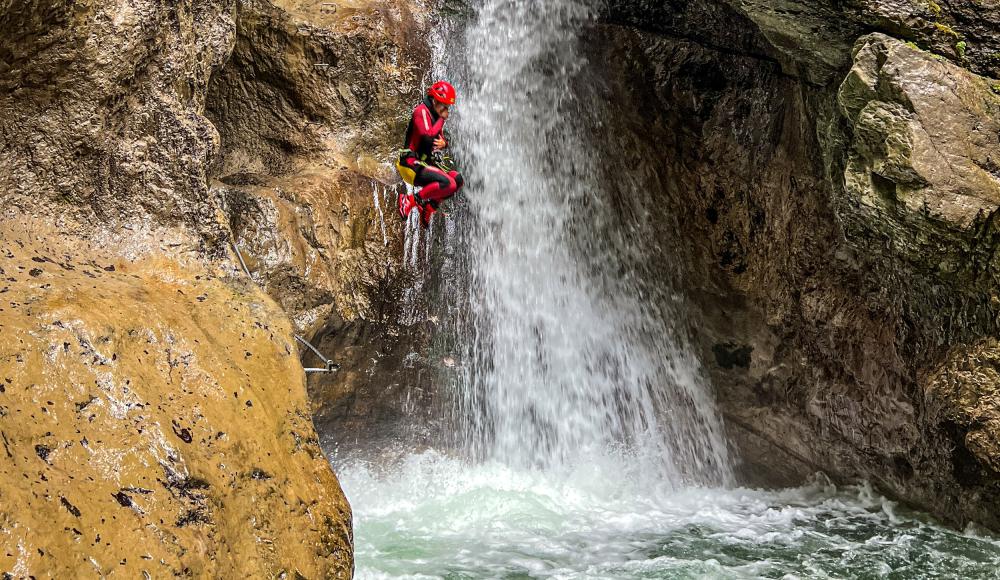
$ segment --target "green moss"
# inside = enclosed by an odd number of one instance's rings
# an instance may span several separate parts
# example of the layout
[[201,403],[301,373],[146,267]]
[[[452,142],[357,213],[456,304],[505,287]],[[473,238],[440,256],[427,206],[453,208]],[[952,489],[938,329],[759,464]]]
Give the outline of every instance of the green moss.
[[961,39],[962,37],[959,33],[949,26],[945,24],[939,22],[935,22],[934,25],[937,30],[952,37],[956,39]]
[[[939,61],[945,61],[950,60],[946,56],[939,54],[927,49],[921,47],[914,42],[909,41],[904,44],[911,49],[920,51],[926,53],[931,57]],[[964,47],[960,49],[956,45],[956,50],[961,50],[960,56],[964,56]],[[963,41],[958,44],[965,44]]]
[[942,9],[940,5],[936,2],[932,0],[928,0],[927,4],[930,11],[935,17],[939,17],[942,13]]
[[965,59],[967,48],[967,44],[965,41],[961,41],[956,44],[955,48],[957,54],[961,59]]
[[992,84],[991,89],[995,94],[1000,95],[1000,82],[996,82]]

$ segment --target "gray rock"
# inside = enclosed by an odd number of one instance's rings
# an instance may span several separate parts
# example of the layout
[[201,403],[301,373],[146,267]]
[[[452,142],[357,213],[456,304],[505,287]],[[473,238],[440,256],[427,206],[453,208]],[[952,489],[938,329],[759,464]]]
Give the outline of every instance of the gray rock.
[[[656,195],[646,202],[655,216],[667,264],[649,266],[670,284],[680,270],[697,343],[711,372],[746,483],[788,485],[819,469],[842,481],[867,479],[885,492],[961,526],[972,520],[1000,529],[1000,480],[994,467],[997,442],[992,408],[976,396],[988,398],[999,312],[995,214],[998,203],[998,113],[995,81],[978,75],[996,70],[995,54],[997,5],[970,2],[922,3],[871,0],[849,5],[819,0],[768,2],[702,0],[683,3],[615,2],[589,42],[592,61],[622,63],[605,80],[616,89],[615,123],[641,129],[609,142],[607,154],[639,159],[633,175],[660,175],[637,189]],[[717,345],[740,345],[751,353],[747,364],[721,364]],[[980,22],[968,17],[978,9]]]

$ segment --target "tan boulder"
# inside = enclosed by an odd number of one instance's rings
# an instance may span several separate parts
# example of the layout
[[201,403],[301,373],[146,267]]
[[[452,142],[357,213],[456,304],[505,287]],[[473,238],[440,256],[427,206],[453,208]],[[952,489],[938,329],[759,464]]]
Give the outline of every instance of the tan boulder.
[[0,332],[0,536],[0,568],[20,577],[92,577],[116,574],[134,578],[186,575],[197,577],[349,577],[352,569],[351,510],[319,447],[310,416],[304,378],[287,316],[258,287],[171,251],[171,240],[139,250],[140,256],[129,258],[111,242],[105,247],[60,234],[44,223],[28,220],[23,224],[7,221],[2,229]]
[[897,209],[916,218],[941,221],[963,231],[988,218],[1000,204],[1000,140],[1000,97],[993,92],[987,80],[931,54],[881,34],[874,34],[860,39],[855,49],[855,64],[840,88],[838,101],[843,112],[854,125],[854,137],[845,174],[846,190],[865,204],[898,215]]

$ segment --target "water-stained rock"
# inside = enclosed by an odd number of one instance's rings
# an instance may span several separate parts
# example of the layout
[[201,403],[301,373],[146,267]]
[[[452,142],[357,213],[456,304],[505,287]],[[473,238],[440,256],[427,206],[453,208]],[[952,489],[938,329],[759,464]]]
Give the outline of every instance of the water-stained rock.
[[774,46],[783,53],[786,69],[822,85],[835,79],[840,70],[850,61],[850,48],[857,37],[874,30],[879,30],[942,56],[981,74],[1000,76],[1000,43],[995,32],[1000,26],[1000,4],[975,0],[960,0],[952,2],[937,2],[933,0],[861,0],[848,5],[828,0],[783,0],[778,2],[759,0],[724,0],[730,5],[746,14]]
[[892,232],[899,237],[896,243],[921,237],[919,223],[947,222],[945,227],[966,231],[989,220],[1000,202],[1000,96],[994,93],[988,80],[903,42],[878,34],[860,38],[855,49],[855,63],[838,92],[838,102],[853,127],[854,138],[849,151],[845,179],[847,192],[871,207],[881,209],[886,221],[900,225]]
[[315,333],[332,312],[349,320],[371,316],[368,287],[397,270],[401,245],[400,229],[393,218],[395,194],[381,183],[399,179],[388,165],[400,145],[409,109],[420,96],[423,73],[430,58],[425,39],[430,24],[426,8],[419,2],[388,0],[330,10],[323,2],[298,1],[241,3],[236,12],[236,41],[231,58],[212,79],[207,96],[207,114],[221,133],[222,146],[214,167],[219,179],[212,187],[222,203],[234,235],[258,281],[290,313],[302,333]]
[[[292,316],[297,330],[342,367],[338,373],[309,375],[309,391],[315,404],[316,422],[331,448],[376,447],[426,420],[432,392],[430,375],[411,359],[429,343],[428,326],[400,324],[399,302],[413,276],[403,265],[403,231],[395,207],[397,177],[391,165],[404,133],[411,108],[421,95],[430,57],[426,41],[432,18],[423,2],[388,1],[330,8],[328,4],[314,1],[246,2],[236,12],[237,38],[232,57],[211,81],[206,113],[219,129],[223,144],[216,162],[217,180],[212,183],[253,278]],[[311,368],[325,365],[305,348],[302,362]]]

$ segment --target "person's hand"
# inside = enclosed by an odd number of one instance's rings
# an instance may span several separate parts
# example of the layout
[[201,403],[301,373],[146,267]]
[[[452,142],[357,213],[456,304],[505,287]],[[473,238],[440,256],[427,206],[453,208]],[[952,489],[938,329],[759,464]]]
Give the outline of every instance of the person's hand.
[[447,147],[447,142],[444,138],[443,135],[439,135],[433,142],[434,148],[436,150],[441,150]]

